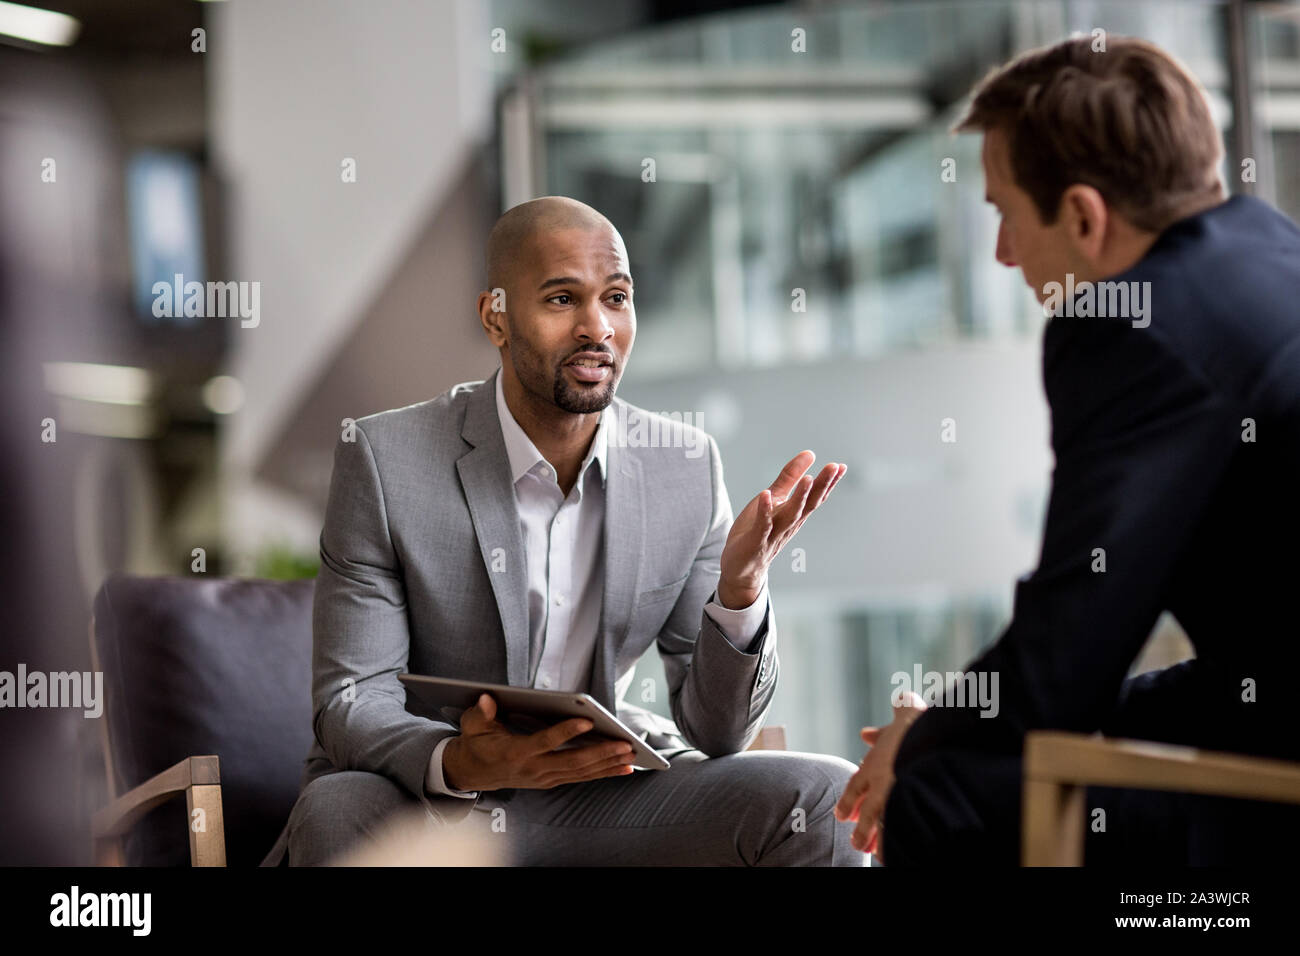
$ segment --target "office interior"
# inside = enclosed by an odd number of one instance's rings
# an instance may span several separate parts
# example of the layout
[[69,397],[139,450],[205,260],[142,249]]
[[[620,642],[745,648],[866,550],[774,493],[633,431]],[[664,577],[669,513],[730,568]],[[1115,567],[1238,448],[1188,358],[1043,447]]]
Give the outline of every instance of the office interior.
[[[0,49],[0,260],[3,278],[8,522],[13,540],[32,544],[7,560],[14,659],[46,660],[48,670],[91,670],[86,632],[95,594],[108,574],[312,578],[340,421],[429,399],[459,382],[486,379],[499,363],[475,315],[486,233],[502,210],[537,195],[568,195],[600,209],[624,235],[636,281],[637,341],[618,395],[647,409],[691,411],[720,446],[732,503],[746,503],[799,448],[848,465],[846,480],[771,571],[771,597],[780,621],[781,684],[768,722],[785,726],[789,748],[861,759],[860,727],[890,720],[890,675],[914,667],[955,672],[1006,626],[1015,580],[1035,566],[1052,464],[1039,358],[1044,315],[1018,274],[995,263],[996,214],[984,201],[978,138],[949,132],[973,83],[1018,51],[1096,29],[1148,38],[1179,57],[1203,84],[1225,143],[1224,181],[1300,219],[1300,6],[1280,3],[1036,0],[763,3],[663,0],[370,0],[32,0],[62,15],[63,43],[8,37]],[[42,754],[30,782],[34,816],[5,820],[13,860],[90,863],[90,816],[108,800],[99,727],[72,710],[31,723],[32,735],[4,746]],[[261,284],[256,318],[157,315],[152,284],[174,276]],[[1134,670],[1172,664],[1192,652],[1175,619],[1162,617]],[[640,661],[634,687],[663,685],[654,650]],[[58,442],[36,447],[32,421],[57,420]],[[957,421],[956,442],[938,440],[944,419]],[[55,181],[31,187],[51,156]],[[668,715],[666,694],[640,700]]]

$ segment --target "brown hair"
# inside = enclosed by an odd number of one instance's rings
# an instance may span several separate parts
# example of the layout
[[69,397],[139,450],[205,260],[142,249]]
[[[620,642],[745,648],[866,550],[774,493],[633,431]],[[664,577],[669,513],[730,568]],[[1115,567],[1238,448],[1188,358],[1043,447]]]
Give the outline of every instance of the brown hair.
[[1103,50],[1093,51],[1094,37],[1083,36],[1027,52],[992,72],[977,86],[969,109],[953,131],[1000,130],[1007,138],[1014,182],[1031,197],[1044,224],[1054,223],[1063,191],[1079,182],[1097,188],[1109,205],[1140,229],[1159,232],[1171,223],[1224,198],[1217,168],[1223,154],[1221,140],[1199,86],[1182,65],[1155,45],[1130,37],[1106,36]]

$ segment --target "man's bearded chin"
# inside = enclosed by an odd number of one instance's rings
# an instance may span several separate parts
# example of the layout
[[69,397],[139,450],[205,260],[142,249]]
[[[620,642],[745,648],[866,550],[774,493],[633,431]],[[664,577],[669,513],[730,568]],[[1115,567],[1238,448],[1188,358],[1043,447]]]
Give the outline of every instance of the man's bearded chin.
[[618,374],[611,375],[609,381],[595,389],[571,387],[566,381],[562,367],[556,370],[553,396],[555,404],[564,411],[574,414],[584,414],[598,412],[606,408],[613,400],[618,378]]

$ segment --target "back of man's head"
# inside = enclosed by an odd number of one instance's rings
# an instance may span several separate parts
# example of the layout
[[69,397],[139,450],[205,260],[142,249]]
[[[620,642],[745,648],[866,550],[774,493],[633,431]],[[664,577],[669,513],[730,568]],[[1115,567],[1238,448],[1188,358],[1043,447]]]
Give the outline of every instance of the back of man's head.
[[1031,197],[1044,224],[1055,223],[1062,193],[1074,182],[1097,188],[1108,205],[1139,229],[1159,232],[1174,221],[1221,201],[1224,193],[1218,170],[1223,148],[1202,90],[1184,67],[1156,46],[1136,38],[1109,36],[1098,50],[1092,36],[1083,36],[1025,53],[989,74],[977,87],[967,113],[953,128],[958,131],[999,131],[1007,140],[1015,183]]

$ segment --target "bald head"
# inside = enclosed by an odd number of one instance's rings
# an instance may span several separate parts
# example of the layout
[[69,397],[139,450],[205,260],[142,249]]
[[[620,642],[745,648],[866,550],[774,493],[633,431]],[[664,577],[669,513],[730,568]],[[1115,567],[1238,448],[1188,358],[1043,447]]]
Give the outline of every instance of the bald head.
[[613,225],[595,209],[566,197],[546,197],[516,205],[499,218],[488,239],[487,264],[490,289],[479,293],[477,306],[482,329],[502,356],[502,385],[512,412],[563,423],[562,429],[596,427],[584,417],[608,407],[633,344],[636,326],[632,279],[624,243]]
[[488,280],[490,288],[506,288],[520,261],[528,254],[530,245],[548,233],[570,229],[598,230],[607,229],[622,243],[617,231],[606,217],[590,206],[567,197],[551,196],[524,202],[509,209],[499,218],[489,236],[487,246],[487,262]]

